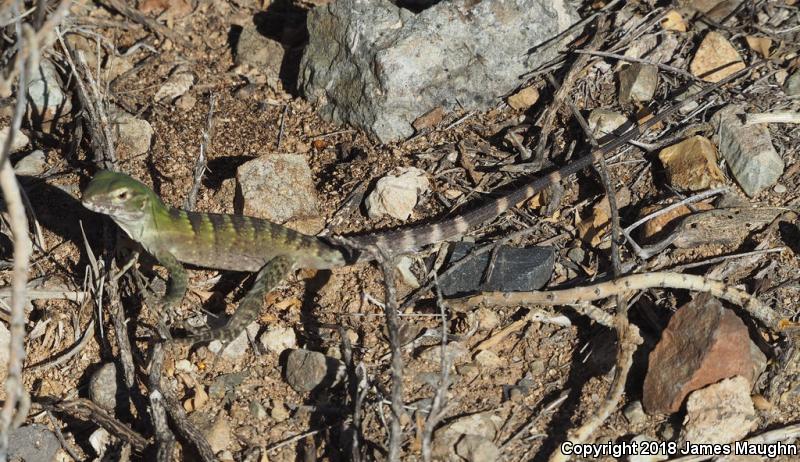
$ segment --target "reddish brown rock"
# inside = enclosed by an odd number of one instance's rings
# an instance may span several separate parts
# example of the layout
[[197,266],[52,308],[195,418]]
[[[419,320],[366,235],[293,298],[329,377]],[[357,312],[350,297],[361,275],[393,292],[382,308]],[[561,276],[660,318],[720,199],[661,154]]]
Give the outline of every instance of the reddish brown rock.
[[752,385],[754,368],[747,328],[734,312],[724,308],[716,298],[703,295],[680,308],[672,317],[659,342],[649,356],[648,372],[644,381],[643,404],[648,413],[672,413],[678,411],[687,395],[693,391],[726,378],[738,375],[743,377]]

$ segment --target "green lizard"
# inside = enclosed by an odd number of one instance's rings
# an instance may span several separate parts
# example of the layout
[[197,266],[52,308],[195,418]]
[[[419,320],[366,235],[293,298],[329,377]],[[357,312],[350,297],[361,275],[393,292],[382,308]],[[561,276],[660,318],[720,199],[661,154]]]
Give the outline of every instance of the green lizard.
[[[396,253],[408,252],[426,245],[459,237],[476,225],[489,221],[525,199],[591,165],[605,154],[638,137],[641,131],[634,128],[613,141],[547,175],[537,178],[464,214],[436,223],[383,232],[347,237],[347,245],[336,244],[331,240],[305,235],[266,220],[252,217],[184,211],[167,205],[147,186],[125,174],[108,171],[98,172],[83,193],[82,204],[90,210],[110,216],[131,238],[138,242],[170,272],[170,286],[161,303],[170,308],[181,301],[186,292],[187,274],[181,263],[224,270],[258,272],[253,288],[243,298],[238,309],[225,326],[185,338],[180,341],[195,343],[218,339],[224,341],[232,340],[257,316],[265,293],[271,290],[294,268],[328,269],[370,259],[371,254],[361,249],[378,246]],[[742,74],[743,70],[706,88],[681,102],[672,105],[642,125],[643,130],[663,120],[684,104],[699,98]]]

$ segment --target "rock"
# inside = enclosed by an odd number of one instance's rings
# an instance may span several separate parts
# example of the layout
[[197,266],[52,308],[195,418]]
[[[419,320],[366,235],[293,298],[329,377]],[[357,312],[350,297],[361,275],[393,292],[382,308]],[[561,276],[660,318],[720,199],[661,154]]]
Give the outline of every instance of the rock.
[[429,188],[429,182],[425,172],[415,167],[400,168],[393,174],[385,176],[377,181],[373,190],[366,198],[365,204],[369,217],[377,220],[385,214],[404,221],[409,218],[418,199],[419,194],[425,193]]
[[[29,142],[29,138],[20,130],[16,130],[14,133],[14,138],[12,142],[10,153],[14,153],[18,151],[27,146]],[[0,150],[5,144],[11,128],[7,126],[0,129]]]
[[310,392],[316,389],[331,388],[339,384],[344,377],[345,371],[344,364],[340,361],[317,352],[302,349],[292,350],[288,356],[285,368],[285,377],[288,384],[296,391],[300,393]]
[[138,9],[141,13],[152,15],[169,22],[185,17],[193,11],[191,0],[144,0],[139,2]]
[[118,153],[122,159],[130,158],[144,154],[148,152],[150,148],[154,131],[148,121],[139,119],[120,108],[115,108],[110,111],[109,117],[112,128],[117,138],[117,149]]
[[[627,458],[628,462],[658,462],[666,460],[669,458],[669,454],[641,454],[645,452],[640,450],[638,454],[631,455]],[[640,448],[642,444],[652,442],[659,443],[659,440],[646,435],[637,435],[632,438],[631,442],[638,443]],[[652,447],[659,447],[654,445],[647,445],[648,449]]]
[[240,65],[244,64],[257,69],[265,75],[268,85],[272,88],[276,88],[282,64],[284,59],[285,51],[282,44],[263,35],[259,31],[257,25],[253,23],[244,26],[239,37],[236,48],[236,64]]
[[700,442],[710,444],[724,444],[743,439],[756,425],[755,411],[750,396],[751,382],[744,377],[736,376],[708,386],[702,389],[695,391],[689,395],[686,406],[687,412],[680,438],[681,442]]
[[266,351],[267,351],[279,354],[285,350],[289,349],[293,349],[297,347],[297,339],[294,329],[287,327],[270,327],[260,336],[259,341]]
[[36,70],[28,86],[28,95],[29,99],[28,112],[35,125],[41,125],[53,121],[71,110],[71,104],[69,99],[62,90],[62,83],[56,67],[51,61],[45,59],[40,61],[39,66]]
[[[700,85],[696,83],[692,83],[686,90],[676,96],[677,101],[681,102],[693,96],[698,93],[703,89]],[[678,110],[679,113],[684,115],[689,114],[699,108],[700,104],[697,100],[693,100],[686,103],[681,106]]]
[[400,276],[401,281],[406,285],[414,289],[418,289],[421,285],[411,269],[415,260],[408,256],[401,256],[398,260],[395,266]]
[[420,116],[412,122],[412,126],[416,132],[422,132],[423,130],[435,128],[442,120],[444,116],[444,109],[440,106],[437,107]]
[[340,0],[310,11],[308,17],[309,41],[300,64],[299,84],[309,101],[321,104],[322,116],[337,123],[347,123],[364,129],[385,143],[413,135],[412,122],[433,108],[443,106],[445,110],[481,110],[493,106],[498,98],[512,91],[522,83],[522,74],[555,57],[559,46],[539,47],[580,19],[571,4],[562,0],[547,2],[536,0],[520,0],[512,2],[474,2],[466,0],[440,2],[417,14],[396,6],[389,1]]
[[[445,297],[450,297],[478,291],[527,291],[540,289],[549,281],[554,265],[554,249],[549,247],[514,248],[502,245],[497,251],[493,270],[488,280],[484,282],[484,274],[489,264],[491,256],[489,252],[474,256],[453,272],[439,279],[440,288]],[[446,266],[451,266],[469,254],[475,244],[460,242],[453,245]]]
[[255,322],[253,322],[235,338],[226,344],[224,345],[218,339],[210,342],[208,349],[216,354],[221,354],[222,357],[230,360],[234,360],[242,358],[245,355],[250,344],[250,338],[255,338],[259,329],[259,325]]
[[690,64],[690,70],[693,75],[700,78],[705,81],[715,83],[734,73],[738,72],[746,67],[741,57],[737,51],[726,38],[717,32],[708,32],[704,38],[694,56]]
[[743,376],[751,384],[753,379],[753,361],[747,328],[733,311],[725,309],[717,299],[706,295],[701,295],[679,309],[672,317],[659,342],[650,354],[647,374],[644,381],[643,402],[645,409],[650,413],[673,413],[679,410],[686,396],[693,391],[723,379],[737,375]]
[[159,89],[154,96],[155,102],[170,103],[187,92],[194,84],[195,80],[194,74],[178,67],[172,74],[164,84]]
[[529,86],[508,97],[507,102],[513,109],[520,110],[524,110],[529,108],[537,102],[539,98],[539,92],[534,86]]
[[237,184],[237,196],[244,214],[268,219],[307,234],[314,234],[322,229],[323,223],[320,215],[315,186],[310,169],[303,155],[291,154],[270,154],[247,162],[238,167],[236,176]]
[[88,439],[91,446],[95,453],[102,457],[104,455],[107,448],[111,442],[111,436],[108,431],[103,428],[98,428],[92,432]]
[[57,437],[50,429],[43,425],[35,424],[31,424],[16,429],[9,432],[8,437],[8,454],[9,460],[27,462],[51,462],[55,460],[56,454],[61,446]]
[[448,455],[452,453],[457,442],[461,439],[463,435],[469,435],[479,437],[492,442],[497,434],[498,424],[496,416],[488,412],[484,412],[461,417],[455,419],[436,430],[434,436],[432,455],[436,459],[445,459]]
[[207,430],[203,432],[212,450],[215,454],[227,448],[231,442],[231,430],[227,415],[221,410],[217,415],[212,425]]
[[765,124],[743,125],[738,115],[744,112],[744,107],[733,105],[728,105],[713,115],[711,119],[716,131],[715,139],[719,148],[720,153],[727,163],[735,179],[749,197],[754,197],[762,190],[775,184],[784,171],[784,162],[773,146],[769,132]]
[[186,93],[177,99],[175,103],[176,108],[183,112],[187,112],[195,107],[197,101],[195,97],[190,93]]
[[676,32],[687,32],[687,26],[685,21],[682,16],[678,11],[673,9],[668,11],[664,14],[663,18],[660,22],[661,27],[665,30]]
[[614,135],[621,134],[624,130],[618,130],[629,122],[626,116],[617,112],[605,109],[593,109],[589,115],[588,120],[589,129],[595,138],[600,139],[608,135]]
[[655,92],[658,81],[657,67],[653,65],[637,63],[632,63],[622,69],[619,73],[619,79],[620,83],[619,92],[619,100],[621,104],[627,104],[631,102],[646,102],[651,100]]
[[492,441],[483,437],[474,435],[465,435],[456,445],[456,453],[468,462],[479,462],[499,460],[500,455],[500,451]]
[[478,323],[478,328],[485,331],[490,331],[496,328],[500,325],[500,320],[496,312],[490,308],[484,307],[479,307],[475,312],[476,319]]
[[796,71],[790,76],[786,80],[783,87],[785,92],[787,96],[796,96],[800,95],[800,71]]
[[[448,342],[446,347],[447,357],[450,365],[456,365],[468,361],[470,353],[468,349],[460,342]],[[442,348],[440,344],[436,344],[426,348],[419,355],[420,359],[436,364],[441,364],[441,354]]]
[[260,401],[256,400],[251,400],[248,407],[252,416],[257,420],[261,420],[265,419],[268,415],[266,410]]
[[89,391],[92,401],[105,410],[112,412],[117,405],[117,397],[118,389],[116,364],[112,363],[106,363],[92,374],[89,383]]
[[272,399],[272,405],[270,411],[270,415],[274,420],[278,422],[282,422],[290,418],[290,414],[285,405],[283,401]]
[[505,366],[505,361],[492,351],[488,350],[481,350],[475,355],[474,359],[482,368],[491,370],[492,369],[496,369]]
[[711,141],[701,135],[695,135],[676,144],[662,149],[659,154],[659,158],[666,168],[668,177],[671,185],[682,190],[697,191],[724,184],[725,179],[724,175],[717,166],[717,151]]
[[38,176],[47,171],[48,166],[45,153],[40,150],[35,150],[17,161],[14,167],[15,172],[17,175],[28,176]]
[[632,402],[625,406],[623,410],[623,414],[626,419],[630,424],[635,426],[643,424],[646,421],[647,417],[644,411],[641,401],[637,400]]

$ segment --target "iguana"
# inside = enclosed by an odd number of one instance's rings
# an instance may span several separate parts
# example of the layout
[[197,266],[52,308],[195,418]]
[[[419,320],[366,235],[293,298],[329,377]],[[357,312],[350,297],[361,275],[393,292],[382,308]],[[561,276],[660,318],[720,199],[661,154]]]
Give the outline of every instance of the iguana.
[[408,252],[426,245],[459,237],[475,226],[490,220],[540,191],[590,166],[604,155],[637,138],[642,131],[663,120],[684,104],[702,97],[741,74],[743,70],[662,111],[637,129],[632,129],[612,142],[546,175],[533,180],[466,213],[434,224],[422,225],[384,232],[346,237],[349,244],[339,245],[336,241],[302,234],[264,219],[243,216],[184,211],[167,205],[146,185],[122,173],[103,171],[96,174],[84,191],[82,202],[87,209],[110,216],[133,240],[138,242],[170,272],[170,287],[161,302],[169,309],[184,298],[187,285],[187,275],[182,263],[223,270],[258,272],[253,288],[243,298],[237,310],[225,326],[177,340],[192,343],[214,340],[228,341],[234,338],[257,317],[265,293],[271,290],[294,268],[328,269],[370,259],[370,255],[359,250],[373,246],[381,246],[395,253]]

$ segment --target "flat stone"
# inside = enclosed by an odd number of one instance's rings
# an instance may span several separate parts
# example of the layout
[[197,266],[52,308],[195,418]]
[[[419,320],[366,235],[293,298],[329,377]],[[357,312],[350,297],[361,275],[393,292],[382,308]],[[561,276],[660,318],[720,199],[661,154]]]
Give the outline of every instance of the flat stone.
[[8,454],[9,460],[28,462],[50,462],[55,461],[56,454],[61,446],[56,435],[44,425],[34,424],[30,424],[11,431],[8,436]]
[[618,112],[605,109],[593,109],[589,115],[588,120],[589,128],[593,136],[599,140],[605,136],[620,134],[623,130],[619,129],[629,122],[626,116]]
[[322,228],[323,223],[320,215],[315,185],[305,156],[294,154],[270,154],[251,160],[238,167],[236,175],[237,185],[237,201],[241,206],[243,214],[267,219],[307,234],[314,234]]
[[716,131],[715,140],[719,148],[719,152],[728,164],[732,174],[740,186],[749,197],[753,197],[763,190],[775,184],[784,171],[784,162],[773,146],[768,128],[765,124],[744,125],[739,117],[745,110],[742,106],[729,105],[714,114],[711,119]]
[[[12,140],[11,149],[10,153],[14,153],[18,151],[27,146],[29,142],[29,138],[20,130],[16,130],[14,133],[14,139]],[[7,126],[0,129],[0,147],[4,146],[7,138],[11,128]]]
[[[521,85],[526,72],[553,58],[560,46],[541,46],[580,19],[568,1],[519,0],[512,2],[477,2],[466,0],[439,2],[417,15],[386,0],[340,0],[310,11],[307,20],[309,39],[300,66],[299,85],[310,102],[320,104],[322,116],[337,123],[347,123],[363,129],[385,142],[406,138],[414,133],[412,121],[440,105],[446,110],[481,110],[490,108],[502,97]],[[562,43],[572,39],[564,36]]]
[[644,381],[643,400],[644,408],[650,413],[673,413],[679,410],[686,396],[693,391],[723,379],[737,375],[744,376],[751,384],[753,379],[753,361],[747,327],[733,311],[724,308],[718,299],[705,295],[701,295],[682,307],[672,316],[659,342],[650,354],[647,374]]
[[226,414],[222,411],[220,411],[214,420],[212,425],[204,432],[203,432],[212,450],[215,454],[227,448],[231,442],[231,430],[229,420]]
[[194,74],[182,69],[176,69],[162,85],[153,97],[156,102],[167,103],[171,103],[191,89],[195,82],[195,78]]
[[282,422],[290,418],[290,414],[283,401],[273,399],[271,403],[270,415],[274,420],[278,422]]
[[500,423],[497,422],[497,417],[488,412],[484,412],[465,416],[457,418],[444,425],[435,431],[434,436],[432,454],[435,459],[442,459],[447,460],[447,456],[455,451],[455,446],[464,435],[475,436],[490,441],[494,440]]
[[619,100],[621,104],[627,104],[631,102],[646,102],[651,100],[654,96],[658,81],[657,67],[653,65],[637,63],[633,63],[623,68],[619,73],[619,79],[620,83],[619,94]]
[[278,354],[288,349],[293,349],[297,347],[297,338],[294,329],[287,327],[270,327],[260,336],[259,341],[266,350]]
[[495,353],[489,350],[481,350],[475,355],[474,359],[482,368],[490,370],[499,368],[505,366],[505,361]]
[[344,376],[345,370],[342,362],[334,358],[327,357],[321,353],[302,349],[292,350],[288,356],[285,368],[285,377],[288,384],[297,392],[303,393],[325,388],[331,388],[340,383]]
[[800,95],[800,71],[795,71],[792,75],[788,77],[784,83],[784,91],[787,96],[795,96]]
[[669,181],[671,185],[681,190],[696,191],[707,189],[724,183],[725,179],[723,172],[717,167],[717,150],[709,139],[699,135],[695,135],[669,147],[662,149],[659,154],[659,158],[666,168]]
[[35,150],[18,160],[14,165],[14,170],[17,175],[28,176],[37,176],[47,171],[48,167],[45,153],[40,150]]
[[681,442],[699,442],[711,444],[724,444],[741,440],[751,431],[755,428],[757,421],[752,400],[750,396],[751,382],[745,378],[740,376],[735,376],[693,392],[689,396],[686,407],[687,411],[680,438]]
[[[468,361],[470,353],[468,349],[460,342],[448,342],[446,348],[447,359],[451,365],[459,364]],[[442,348],[440,344],[436,344],[426,348],[419,354],[419,358],[426,361],[437,364],[441,363],[441,356]]]
[[[550,247],[513,248],[506,246],[502,246],[497,250],[494,268],[487,282],[483,282],[485,272],[489,264],[490,252],[485,252],[470,259],[453,272],[439,279],[439,284],[443,294],[448,297],[458,296],[479,291],[527,291],[541,289],[549,281],[554,265],[554,250]],[[474,246],[472,243],[460,242],[453,245],[451,253],[448,259],[447,266],[451,266],[469,254]]]
[[71,104],[69,99],[62,90],[62,82],[56,66],[49,60],[42,59],[28,86],[28,94],[29,100],[28,111],[35,125],[43,124],[54,120],[67,113],[71,110]]
[[255,17],[253,23],[245,25],[242,30],[237,43],[235,60],[237,65],[245,64],[257,69],[266,76],[267,84],[274,89],[278,80],[285,53],[283,45],[277,41],[267,37],[260,32]]
[[484,437],[473,435],[466,435],[460,439],[456,445],[456,453],[468,462],[479,462],[500,460],[500,451],[492,441]]
[[102,408],[108,411],[113,411],[117,405],[117,394],[118,390],[117,377],[117,369],[115,363],[106,363],[96,371],[92,375],[89,382],[89,391],[92,401]]
[[745,68],[746,66],[738,52],[723,35],[717,32],[708,32],[704,38],[694,56],[690,64],[690,71],[694,76],[698,77],[707,82],[715,83]]
[[513,109],[520,110],[524,110],[529,108],[535,104],[538,100],[540,95],[538,90],[534,86],[529,86],[508,97],[507,102]]

